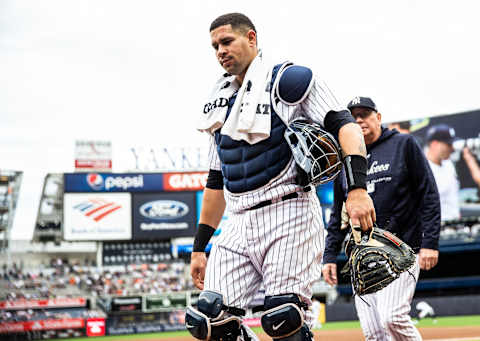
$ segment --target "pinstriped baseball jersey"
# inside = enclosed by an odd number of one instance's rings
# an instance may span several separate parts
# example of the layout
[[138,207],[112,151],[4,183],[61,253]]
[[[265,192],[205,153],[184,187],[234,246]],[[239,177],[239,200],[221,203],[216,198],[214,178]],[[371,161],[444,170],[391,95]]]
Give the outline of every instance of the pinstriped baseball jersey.
[[[305,303],[311,304],[311,291],[312,283],[321,277],[321,263],[324,247],[324,229],[320,204],[315,191],[303,192],[303,188],[295,183],[296,167],[292,158],[285,169],[265,185],[249,192],[233,193],[224,188],[224,194],[229,212],[228,225],[222,229],[222,234],[216,239],[210,254],[206,270],[204,289],[221,292],[227,305],[243,308],[247,307],[262,283],[268,296],[292,293],[298,294]],[[302,103],[288,106],[272,97],[273,109],[286,125],[297,118],[305,117],[323,125],[326,114],[332,110],[339,111],[344,110],[323,81],[316,79],[309,94]],[[210,169],[221,170],[221,163],[214,140],[212,136],[209,154]],[[249,211],[251,207],[270,199],[274,203]],[[293,192],[298,192],[298,198],[281,200],[282,197]],[[311,323],[313,319],[310,313],[306,312],[306,322]]]
[[[273,106],[276,112],[284,122],[288,123],[300,117],[305,117],[322,125],[325,117],[328,112],[332,110],[337,111],[346,110],[341,107],[333,94],[325,83],[319,79],[315,79],[315,82],[309,94],[303,102],[297,105],[290,106],[280,102]],[[231,194],[228,190],[224,189],[226,202],[230,210],[235,211],[240,211],[253,206],[266,200],[278,199],[288,193],[297,192],[303,189],[294,182],[296,174],[295,164],[292,160],[284,171],[266,185],[249,192]],[[217,150],[215,143],[215,139],[211,137],[209,152],[209,165],[210,169],[221,170],[221,165]]]

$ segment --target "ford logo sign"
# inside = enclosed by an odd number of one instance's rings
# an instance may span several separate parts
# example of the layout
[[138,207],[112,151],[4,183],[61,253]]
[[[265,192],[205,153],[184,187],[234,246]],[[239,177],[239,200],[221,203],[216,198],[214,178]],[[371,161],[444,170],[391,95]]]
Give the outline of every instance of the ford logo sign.
[[139,210],[140,214],[147,218],[160,220],[163,219],[176,219],[185,216],[189,211],[188,206],[182,202],[170,200],[159,200],[148,202],[142,205]]

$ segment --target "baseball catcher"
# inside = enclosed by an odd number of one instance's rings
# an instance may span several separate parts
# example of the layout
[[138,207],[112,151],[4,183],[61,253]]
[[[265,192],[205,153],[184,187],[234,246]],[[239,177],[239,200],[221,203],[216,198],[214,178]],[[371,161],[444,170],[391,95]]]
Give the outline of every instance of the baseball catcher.
[[[345,252],[348,258],[348,262],[342,271],[343,276],[350,274],[352,284],[356,295],[361,295],[373,293],[378,291],[385,287],[398,278],[400,274],[410,269],[415,264],[415,254],[411,248],[404,242],[389,232],[380,228],[375,225],[370,232],[362,232],[360,227],[352,226],[350,237],[347,242],[345,248]],[[344,207],[342,211],[342,221],[345,220],[346,212]],[[347,224],[342,224],[342,228],[346,228]]]
[[[322,179],[324,167],[330,168],[325,177],[333,176],[342,165],[333,143],[314,132],[315,140],[325,144],[325,149],[316,148],[317,144],[308,145],[306,137],[285,139],[285,132],[293,121],[300,118],[316,124],[337,138],[350,169],[350,192],[347,196],[348,211],[353,222],[367,229],[375,219],[374,204],[367,192],[364,179],[367,169],[366,148],[361,136],[361,129],[355,122],[349,111],[341,106],[325,83],[310,68],[287,62],[275,64],[266,60],[257,44],[257,31],[250,19],[241,13],[227,13],[216,18],[210,25],[211,45],[218,62],[225,72],[216,81],[204,106],[200,108],[197,129],[209,135],[208,176],[203,194],[200,216],[191,254],[190,271],[194,285],[202,291],[196,307],[187,307],[185,323],[188,330],[196,339],[222,341],[259,340],[243,322],[243,312],[248,306],[261,286],[265,288],[264,311],[260,320],[263,330],[272,338],[279,341],[313,341],[311,307],[313,282],[321,275],[321,260],[324,249],[324,230],[321,205],[313,188],[314,175]],[[312,181],[296,182],[298,155],[303,172],[312,176]],[[214,242],[210,242],[222,219],[226,208],[229,213],[228,222]],[[289,141],[298,148],[299,153],[290,149]],[[315,154],[315,160],[303,156],[308,153]],[[211,249],[207,260],[207,248],[210,243]]]

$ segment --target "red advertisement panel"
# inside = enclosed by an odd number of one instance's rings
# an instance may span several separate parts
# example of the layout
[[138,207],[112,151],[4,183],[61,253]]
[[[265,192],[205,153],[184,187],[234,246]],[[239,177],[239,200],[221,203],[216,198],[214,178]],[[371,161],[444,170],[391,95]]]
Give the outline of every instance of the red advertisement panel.
[[86,325],[84,319],[80,318],[71,318],[73,319],[43,320],[32,321],[16,322],[4,322],[0,323],[0,333],[15,333],[29,331],[54,330],[52,329],[75,329],[82,328]]
[[12,309],[45,308],[71,307],[86,306],[86,298],[54,298],[56,299],[32,300],[26,300],[4,301],[0,301],[0,309]]
[[100,336],[104,336],[105,334],[105,318],[89,318],[87,321],[86,326],[86,330],[87,336],[91,337]]
[[77,170],[81,169],[96,170],[111,170],[112,168],[112,161],[110,160],[75,160],[75,169]]
[[205,187],[208,175],[208,172],[190,172],[188,173],[167,173],[163,174],[163,178],[164,188],[167,191],[188,191],[203,190]]

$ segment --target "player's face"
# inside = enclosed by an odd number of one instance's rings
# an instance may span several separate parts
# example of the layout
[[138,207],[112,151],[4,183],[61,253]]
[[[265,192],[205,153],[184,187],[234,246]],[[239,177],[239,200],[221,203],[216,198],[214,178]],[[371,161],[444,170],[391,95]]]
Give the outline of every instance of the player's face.
[[358,107],[351,110],[352,115],[361,128],[366,144],[370,144],[377,140],[381,133],[381,114],[371,110],[371,109],[360,107]]
[[442,160],[446,160],[449,159],[453,151],[453,147],[452,145],[445,142],[438,141],[438,149],[439,155]]
[[236,76],[239,81],[242,82],[248,67],[257,54],[256,41],[256,35],[254,31],[250,30],[245,33],[232,29],[231,24],[227,25],[221,26],[211,31],[211,43],[216,52],[217,59],[222,67],[229,73]]

